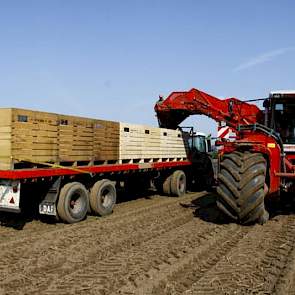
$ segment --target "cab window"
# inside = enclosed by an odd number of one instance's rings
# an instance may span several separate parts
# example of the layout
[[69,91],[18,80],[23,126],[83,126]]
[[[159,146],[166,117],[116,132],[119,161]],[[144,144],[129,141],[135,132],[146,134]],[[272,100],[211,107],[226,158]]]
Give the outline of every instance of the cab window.
[[295,111],[295,103],[285,102],[279,102],[281,103],[276,103],[274,106],[274,117],[273,124],[275,129],[280,135],[284,143],[295,144],[295,116],[294,118]]
[[198,151],[202,152],[206,152],[206,140],[204,136],[194,136],[189,139],[189,143],[191,150],[194,146]]

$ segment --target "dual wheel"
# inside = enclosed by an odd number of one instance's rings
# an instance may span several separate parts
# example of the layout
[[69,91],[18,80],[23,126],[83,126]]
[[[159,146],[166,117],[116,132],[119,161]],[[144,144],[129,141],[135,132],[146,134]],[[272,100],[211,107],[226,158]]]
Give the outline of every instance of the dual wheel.
[[77,182],[73,182],[65,184],[62,188],[59,195],[59,199],[57,205],[57,211],[58,215],[64,222],[69,223],[75,223],[85,219],[88,211],[92,212],[97,215],[104,216],[112,213],[114,206],[116,202],[116,189],[114,183],[107,179],[103,179],[96,182],[93,186],[89,192],[82,183]]
[[183,196],[186,192],[186,176],[183,170],[176,170],[170,175],[164,177],[158,180],[158,182],[156,185],[157,189],[167,195],[172,195],[178,197]]

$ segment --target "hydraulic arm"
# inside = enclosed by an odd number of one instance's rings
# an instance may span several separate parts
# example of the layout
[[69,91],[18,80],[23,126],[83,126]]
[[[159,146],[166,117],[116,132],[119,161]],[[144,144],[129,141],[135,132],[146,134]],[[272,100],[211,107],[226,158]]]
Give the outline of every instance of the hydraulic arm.
[[224,121],[229,126],[235,129],[240,125],[246,125],[260,123],[263,121],[263,112],[255,105],[244,102],[235,98],[220,99],[194,88],[186,92],[172,92],[165,100],[161,99],[156,103],[155,108],[160,127],[174,129],[189,116],[194,114],[205,115],[213,119],[218,122]]

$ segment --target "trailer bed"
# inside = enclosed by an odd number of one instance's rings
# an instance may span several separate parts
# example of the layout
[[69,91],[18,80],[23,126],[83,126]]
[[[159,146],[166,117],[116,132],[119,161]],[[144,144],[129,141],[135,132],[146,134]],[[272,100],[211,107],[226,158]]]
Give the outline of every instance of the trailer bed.
[[181,161],[169,161],[163,162],[128,164],[108,164],[104,165],[84,166],[76,166],[49,168],[38,168],[24,169],[4,170],[0,170],[0,179],[7,179],[16,180],[40,178],[48,177],[63,176],[67,176],[81,174],[90,174],[111,173],[146,170],[161,169],[189,166],[191,165],[191,162],[187,160],[183,160]]

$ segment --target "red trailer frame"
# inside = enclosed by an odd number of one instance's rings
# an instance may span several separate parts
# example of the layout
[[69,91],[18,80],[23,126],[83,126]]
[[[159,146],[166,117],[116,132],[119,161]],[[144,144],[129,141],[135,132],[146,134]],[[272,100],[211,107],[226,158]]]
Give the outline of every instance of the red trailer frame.
[[[83,219],[90,210],[96,214],[103,216],[111,213],[116,202],[116,186],[123,180],[125,187],[125,181],[130,181],[130,178],[136,176],[135,185],[142,180],[149,182],[153,179],[158,178],[160,185],[163,189],[163,193],[178,195],[185,193],[186,185],[186,175],[184,171],[191,173],[193,165],[191,161],[178,158],[159,162],[100,164],[85,166],[66,166],[46,164],[42,165],[39,163],[39,168],[22,168],[10,170],[0,170],[0,211],[20,212],[22,204],[27,205],[32,201],[36,201],[36,194],[38,195],[39,213],[47,215],[58,216],[64,221],[70,223],[77,222]],[[76,203],[84,208],[80,213],[75,209]],[[174,190],[172,187],[172,177],[173,179]],[[48,165],[53,167],[47,167],[44,165]],[[75,197],[78,193],[78,199]]]
[[186,160],[187,161],[175,161],[159,162],[147,163],[125,164],[108,164],[104,165],[84,166],[72,166],[60,168],[38,168],[26,169],[4,170],[0,170],[0,179],[20,180],[29,179],[60,176],[65,176],[76,175],[85,173],[86,174],[111,173],[129,171],[137,171],[149,169],[155,169],[157,170],[162,169],[179,167],[188,166],[192,164],[190,161]]

